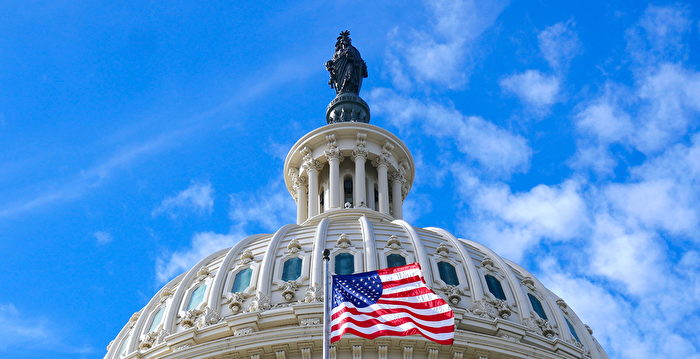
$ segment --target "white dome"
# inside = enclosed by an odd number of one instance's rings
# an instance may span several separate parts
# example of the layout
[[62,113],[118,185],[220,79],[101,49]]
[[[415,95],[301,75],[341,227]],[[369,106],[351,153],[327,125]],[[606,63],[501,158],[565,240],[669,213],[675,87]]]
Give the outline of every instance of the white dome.
[[[285,225],[273,234],[256,235],[244,239],[231,248],[214,253],[163,287],[144,308],[133,316],[108,348],[107,358],[207,358],[320,357],[322,330],[322,270],[321,253],[325,247],[331,250],[331,271],[335,269],[335,257],[343,252],[352,255],[354,272],[386,268],[388,255],[399,255],[408,263],[415,261],[421,263],[428,286],[448,301],[454,309],[456,329],[454,346],[439,346],[420,337],[385,337],[372,341],[347,335],[333,347],[332,356],[347,358],[426,357],[433,358],[479,358],[526,357],[549,358],[608,358],[588,329],[564,301],[547,289],[531,274],[476,242],[458,238],[440,228],[416,228],[405,222],[370,209],[336,209],[317,215],[300,224]],[[495,280],[502,286],[502,292],[487,285],[488,276],[496,288]],[[235,292],[234,285],[237,274],[240,279]],[[250,274],[250,283],[245,287],[245,277]],[[290,263],[285,274],[285,262]]]

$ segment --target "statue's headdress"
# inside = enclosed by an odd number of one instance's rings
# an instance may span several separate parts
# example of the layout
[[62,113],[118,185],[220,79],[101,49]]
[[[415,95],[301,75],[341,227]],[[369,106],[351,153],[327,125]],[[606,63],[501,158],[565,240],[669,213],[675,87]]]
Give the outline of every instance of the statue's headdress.
[[344,30],[346,31],[341,32],[339,36],[337,37],[336,48],[337,49],[343,41],[347,41],[348,44],[351,44],[351,38],[349,37],[350,33],[348,30]]

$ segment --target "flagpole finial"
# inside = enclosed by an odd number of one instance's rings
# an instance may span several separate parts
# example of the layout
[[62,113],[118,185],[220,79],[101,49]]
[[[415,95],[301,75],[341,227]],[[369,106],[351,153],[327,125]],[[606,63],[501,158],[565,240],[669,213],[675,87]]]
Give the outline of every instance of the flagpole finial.
[[330,250],[328,249],[324,249],[323,254],[323,260],[329,260],[330,258]]

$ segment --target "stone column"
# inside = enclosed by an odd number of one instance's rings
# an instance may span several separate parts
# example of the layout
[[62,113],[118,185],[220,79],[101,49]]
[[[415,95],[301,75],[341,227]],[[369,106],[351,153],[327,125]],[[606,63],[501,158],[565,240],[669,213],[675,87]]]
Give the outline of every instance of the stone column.
[[395,147],[388,142],[382,147],[382,154],[374,161],[377,168],[378,176],[379,207],[379,212],[385,214],[389,214],[388,185],[388,171],[389,159],[391,155],[390,151]]
[[368,208],[375,210],[377,210],[377,208],[375,208],[375,200],[374,187],[375,183],[373,179],[371,178],[367,178],[367,200]]
[[385,214],[389,214],[388,187],[388,178],[387,174],[388,170],[388,160],[384,159],[381,157],[374,162],[377,168],[378,176],[378,201],[379,206],[378,211]]
[[405,181],[399,172],[393,172],[391,177],[392,183],[392,201],[393,217],[397,219],[402,219],[402,189],[404,181]]
[[327,143],[327,149],[325,153],[329,163],[329,176],[330,202],[329,208],[335,209],[341,207],[341,189],[339,175],[339,167],[341,158],[341,154],[336,144],[335,134],[326,135]]
[[293,185],[293,189],[295,193],[295,197],[297,206],[297,224],[303,223],[308,217],[308,203],[307,194],[308,186],[306,178],[299,175],[299,170],[295,168],[290,168],[289,173],[292,180]]
[[357,133],[357,144],[353,152],[353,159],[355,163],[355,171],[353,192],[354,206],[356,208],[368,208],[366,185],[365,164],[368,152],[365,146],[366,134],[364,133]]
[[308,179],[308,218],[319,214],[318,180],[318,174],[321,168],[321,166],[319,162],[313,159],[311,151],[308,147],[304,147],[301,151],[303,155],[304,162],[303,163],[303,167],[307,173]]

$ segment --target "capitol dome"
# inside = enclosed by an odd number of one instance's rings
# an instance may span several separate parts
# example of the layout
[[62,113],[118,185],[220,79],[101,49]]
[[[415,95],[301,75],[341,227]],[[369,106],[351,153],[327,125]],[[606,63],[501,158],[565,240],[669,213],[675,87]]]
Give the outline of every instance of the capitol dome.
[[419,336],[389,337],[367,340],[348,334],[331,347],[331,358],[428,358],[432,359],[501,358],[608,358],[592,334],[592,330],[558,297],[529,272],[475,241],[460,238],[439,227],[417,228],[403,220],[402,205],[411,188],[415,173],[413,157],[402,141],[385,129],[369,124],[369,107],[358,96],[362,76],[358,84],[346,91],[336,85],[337,96],[325,111],[328,124],[305,135],[289,151],[284,164],[285,183],[297,206],[296,223],[285,225],[272,234],[259,234],[242,239],[232,247],[214,253],[168,283],[139,311],[132,316],[109,346],[105,358],[248,358],[253,359],[320,358],[322,345],[323,279],[322,251],[330,250],[330,269],[333,274],[349,274],[419,262],[422,268],[427,286],[445,299],[454,310],[456,331],[453,345],[439,345]]

